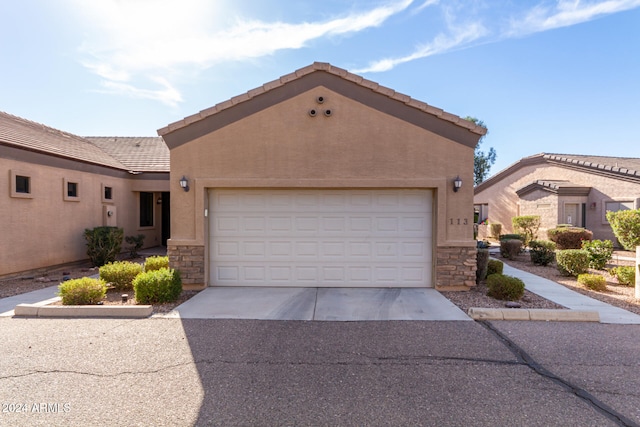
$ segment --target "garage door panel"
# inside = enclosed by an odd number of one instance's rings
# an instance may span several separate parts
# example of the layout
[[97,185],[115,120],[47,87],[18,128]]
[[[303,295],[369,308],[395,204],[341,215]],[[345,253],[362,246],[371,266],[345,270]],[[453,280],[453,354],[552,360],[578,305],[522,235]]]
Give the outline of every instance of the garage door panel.
[[210,190],[210,260],[211,284],[221,286],[261,285],[282,286],[431,286],[432,266],[432,192],[428,190]]

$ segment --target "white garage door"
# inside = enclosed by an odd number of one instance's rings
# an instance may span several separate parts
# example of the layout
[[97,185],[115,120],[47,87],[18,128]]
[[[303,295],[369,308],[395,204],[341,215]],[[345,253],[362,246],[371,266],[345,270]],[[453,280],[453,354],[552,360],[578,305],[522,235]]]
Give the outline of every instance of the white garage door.
[[215,286],[299,286],[322,287],[432,287],[432,216],[433,196],[431,190],[244,190],[216,189],[209,192],[210,285]]

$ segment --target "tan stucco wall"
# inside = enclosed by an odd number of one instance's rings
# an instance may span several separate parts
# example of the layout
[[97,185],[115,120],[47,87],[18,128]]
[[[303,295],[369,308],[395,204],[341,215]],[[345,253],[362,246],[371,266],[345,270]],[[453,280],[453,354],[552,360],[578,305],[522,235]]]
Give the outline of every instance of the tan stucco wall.
[[[565,204],[570,203],[586,203],[586,228],[593,231],[595,239],[604,239],[615,240],[613,233],[605,217],[605,205],[607,201],[621,200],[632,201],[640,198],[640,184],[553,165],[542,165],[538,164],[525,166],[485,189],[475,195],[474,200],[476,204],[489,203],[489,221],[503,223],[503,233],[512,233],[511,218],[516,215],[535,214],[543,216],[545,228],[552,227],[559,223],[566,222]],[[543,191],[526,194],[521,201],[515,191],[537,180],[565,180],[580,186],[593,187],[588,196],[557,196]],[[536,208],[538,204],[551,204],[550,209],[541,210]],[[543,230],[538,237],[546,239],[546,234]],[[535,195],[543,197],[535,201]],[[555,220],[550,219],[555,212]]]
[[[104,225],[123,227],[125,235],[145,234],[145,247],[159,245],[161,240],[161,205],[156,205],[155,227],[143,229],[138,228],[138,194],[131,189],[135,187],[150,188],[143,191],[168,191],[168,180],[145,183],[140,180],[125,179],[117,177],[0,158],[0,192],[0,234],[2,241],[0,248],[0,275],[8,274],[87,259],[86,244],[83,235],[84,229]],[[11,170],[31,177],[31,198],[11,197]],[[79,201],[64,201],[64,179],[79,183]],[[113,187],[113,202],[102,202],[103,186]],[[107,209],[114,213],[110,218],[106,214]],[[123,241],[123,250],[128,245]]]
[[[436,197],[436,233],[438,246],[457,247],[476,247],[473,238],[473,149],[371,108],[323,87],[317,87],[173,149],[171,153],[172,229],[171,245],[206,245],[206,221],[203,213],[207,205],[207,188],[243,187],[290,188],[296,187],[319,188],[434,188]],[[189,178],[191,191],[181,191],[178,181],[183,175]],[[458,175],[463,179],[463,188],[455,194],[452,189],[452,181]],[[308,111],[313,108],[319,111],[315,117],[310,117]],[[314,102],[319,95],[326,101],[320,105]],[[329,118],[322,113],[328,108],[332,113]]]

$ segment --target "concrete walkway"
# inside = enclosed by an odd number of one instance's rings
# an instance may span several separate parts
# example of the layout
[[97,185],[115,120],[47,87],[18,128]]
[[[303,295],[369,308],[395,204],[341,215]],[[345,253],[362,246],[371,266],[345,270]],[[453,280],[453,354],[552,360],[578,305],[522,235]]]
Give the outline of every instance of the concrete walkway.
[[593,310],[599,313],[601,323],[624,324],[640,324],[640,316],[623,309],[616,307],[573,291],[555,282],[509,266],[504,264],[503,274],[513,276],[521,279],[525,283],[526,289],[549,300],[573,310]]

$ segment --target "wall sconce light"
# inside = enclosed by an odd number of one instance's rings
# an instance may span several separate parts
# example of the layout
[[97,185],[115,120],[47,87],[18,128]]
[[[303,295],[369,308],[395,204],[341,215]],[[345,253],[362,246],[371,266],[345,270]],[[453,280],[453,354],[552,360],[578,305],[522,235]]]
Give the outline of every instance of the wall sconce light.
[[188,179],[184,176],[180,179],[179,184],[180,182],[180,187],[186,192],[190,191],[189,190],[189,184]]
[[460,177],[458,176],[454,179],[453,184],[453,188],[454,192],[456,192],[460,189],[462,185],[462,181]]

